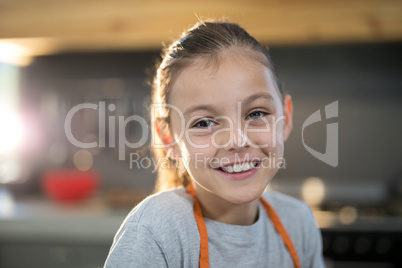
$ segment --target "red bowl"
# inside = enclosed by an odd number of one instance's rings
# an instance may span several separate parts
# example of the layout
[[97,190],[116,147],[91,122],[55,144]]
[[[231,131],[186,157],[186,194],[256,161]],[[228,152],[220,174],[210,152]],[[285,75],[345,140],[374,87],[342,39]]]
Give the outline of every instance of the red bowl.
[[44,175],[42,179],[42,187],[46,194],[51,198],[57,201],[65,203],[69,203],[82,200],[87,198],[91,196],[99,186],[99,179],[98,174],[94,170],[82,171],[72,169],[70,170],[55,170],[47,171]]

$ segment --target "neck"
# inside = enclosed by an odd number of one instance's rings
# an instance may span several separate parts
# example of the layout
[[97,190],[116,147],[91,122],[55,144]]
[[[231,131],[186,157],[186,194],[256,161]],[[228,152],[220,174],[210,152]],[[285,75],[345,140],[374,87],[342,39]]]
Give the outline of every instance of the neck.
[[202,211],[204,217],[217,221],[228,224],[237,225],[251,225],[257,220],[258,216],[258,207],[259,199],[247,203],[241,204],[234,204],[217,196],[214,194],[207,191],[201,187],[196,186],[196,190],[197,198],[200,203]]

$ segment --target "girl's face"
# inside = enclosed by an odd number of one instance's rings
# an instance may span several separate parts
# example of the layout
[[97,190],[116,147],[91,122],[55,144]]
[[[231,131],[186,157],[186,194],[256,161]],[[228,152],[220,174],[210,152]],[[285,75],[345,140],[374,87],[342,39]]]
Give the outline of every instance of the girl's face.
[[283,143],[287,138],[292,127],[292,112],[290,95],[285,96],[285,110],[282,104],[283,100],[279,94],[273,77],[270,70],[246,52],[239,50],[223,53],[218,64],[205,65],[205,59],[197,59],[189,66],[183,69],[177,76],[170,93],[170,104],[175,107],[171,112],[171,131],[173,138],[177,143],[173,149],[173,155],[182,158],[194,183],[197,194],[201,192],[212,197],[218,197],[234,204],[244,204],[257,199],[262,193],[279,168],[284,165],[283,152],[284,147]]

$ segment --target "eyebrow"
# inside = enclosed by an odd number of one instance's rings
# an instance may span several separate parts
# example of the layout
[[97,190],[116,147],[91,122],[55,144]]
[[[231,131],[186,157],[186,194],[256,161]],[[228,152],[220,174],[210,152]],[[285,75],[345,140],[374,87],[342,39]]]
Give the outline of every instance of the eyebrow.
[[254,101],[261,98],[265,99],[269,101],[274,102],[274,100],[273,96],[269,93],[258,93],[254,95],[253,95],[248,98],[242,103],[244,106],[248,105]]
[[183,113],[184,116],[186,116],[197,111],[208,111],[212,113],[217,114],[216,110],[210,105],[199,105],[197,106],[192,106]]

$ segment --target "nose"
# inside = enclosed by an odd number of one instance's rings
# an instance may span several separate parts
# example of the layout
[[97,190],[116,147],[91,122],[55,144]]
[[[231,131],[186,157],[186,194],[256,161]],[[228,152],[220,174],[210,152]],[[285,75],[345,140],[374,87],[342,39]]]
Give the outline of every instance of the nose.
[[249,141],[247,135],[240,129],[235,130],[237,131],[233,131],[233,133],[230,133],[228,142],[225,144],[224,148],[227,150],[240,150],[244,148],[249,146]]

